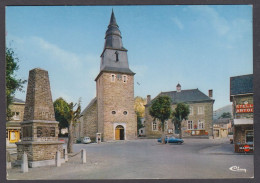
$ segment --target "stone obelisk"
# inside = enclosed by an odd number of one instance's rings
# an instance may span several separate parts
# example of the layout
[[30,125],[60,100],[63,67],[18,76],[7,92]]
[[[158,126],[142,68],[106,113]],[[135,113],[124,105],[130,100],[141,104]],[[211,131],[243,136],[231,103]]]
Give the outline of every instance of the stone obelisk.
[[60,151],[62,158],[63,156],[63,150],[62,146],[63,142],[58,142],[58,135],[59,131],[58,127],[58,123],[55,119],[55,116],[52,98],[48,73],[48,71],[39,68],[35,68],[29,72],[26,100],[25,104],[24,117],[23,122],[21,122],[21,142],[16,143],[17,145],[17,161],[21,160],[24,152],[28,154],[29,167],[36,167],[50,165],[55,165],[55,160],[56,152]]

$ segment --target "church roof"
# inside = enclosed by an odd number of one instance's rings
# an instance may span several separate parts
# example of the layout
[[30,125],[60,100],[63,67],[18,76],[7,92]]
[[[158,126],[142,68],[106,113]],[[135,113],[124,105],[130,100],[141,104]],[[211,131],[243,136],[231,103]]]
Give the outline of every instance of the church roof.
[[213,101],[214,103],[214,99],[212,99],[203,93],[198,89],[193,89],[189,90],[182,90],[179,92],[176,91],[162,92],[156,97],[154,98],[157,98],[159,96],[165,96],[165,95],[170,97],[172,101],[172,104],[183,103],[189,103],[204,102],[208,102]]
[[245,94],[252,94],[253,92],[253,74],[248,74],[250,75],[244,75],[240,76],[230,77],[230,96]]
[[22,100],[17,98],[13,98],[12,102],[15,103],[24,103],[22,104],[26,103]]
[[89,108],[97,101],[97,100],[96,96],[95,98],[93,98],[85,109],[81,112],[80,116],[84,115]]

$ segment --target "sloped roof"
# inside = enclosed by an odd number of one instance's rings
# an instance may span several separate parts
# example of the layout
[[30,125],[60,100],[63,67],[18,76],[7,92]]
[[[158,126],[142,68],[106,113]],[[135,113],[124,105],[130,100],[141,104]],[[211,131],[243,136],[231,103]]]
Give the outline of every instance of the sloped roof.
[[86,108],[82,111],[80,115],[84,115],[85,111],[86,112],[97,100],[96,96],[95,98],[93,98]]
[[222,119],[217,119],[213,120],[213,123],[216,124],[228,124],[230,122],[230,118],[220,118]]
[[[213,101],[213,102],[215,101],[203,93],[198,89],[192,89],[190,90],[182,90],[179,92],[176,91],[162,92],[156,97],[166,95],[170,97],[172,101],[172,104],[183,103],[181,102],[186,103],[203,102]],[[154,100],[153,98],[152,102]]]
[[245,94],[249,94],[253,93],[253,74],[248,74],[250,75],[244,75],[240,76],[230,77],[230,96]]
[[24,103],[26,102],[22,100],[17,98],[13,98],[13,101],[11,102],[16,103]]

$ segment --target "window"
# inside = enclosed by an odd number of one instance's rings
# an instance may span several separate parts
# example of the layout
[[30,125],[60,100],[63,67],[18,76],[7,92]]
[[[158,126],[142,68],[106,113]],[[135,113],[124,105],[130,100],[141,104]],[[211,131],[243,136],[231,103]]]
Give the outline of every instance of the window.
[[115,82],[115,75],[113,73],[111,76],[111,81],[114,82]]
[[120,80],[122,79],[122,75],[121,74],[117,74],[117,79]]
[[127,115],[127,111],[124,111],[123,114],[126,115]]
[[157,123],[158,122],[154,121],[152,123],[152,129],[153,131],[157,131]]
[[116,111],[112,111],[112,114],[116,114]]
[[199,120],[198,123],[198,129],[204,129],[204,121]]
[[13,119],[16,120],[20,120],[20,113],[18,112],[13,112]]
[[140,130],[141,133],[143,133],[143,130]]
[[193,107],[189,107],[190,113],[189,115],[193,115]]
[[191,121],[186,122],[188,123],[187,127],[188,125],[188,129],[193,129],[193,122]]
[[118,54],[119,55],[118,51],[115,52],[116,57],[116,61],[120,61],[119,60]]
[[127,81],[127,76],[125,75],[123,75],[123,82],[126,83]]
[[253,131],[249,130],[251,131],[246,131],[246,143],[253,143],[254,137]]
[[204,114],[204,107],[203,106],[199,106],[198,109],[198,114]]

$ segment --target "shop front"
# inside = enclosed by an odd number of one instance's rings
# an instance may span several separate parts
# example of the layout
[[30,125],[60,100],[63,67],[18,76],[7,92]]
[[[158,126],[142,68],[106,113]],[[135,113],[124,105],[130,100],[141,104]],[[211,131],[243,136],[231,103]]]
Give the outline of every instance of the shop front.
[[234,119],[234,138],[235,152],[242,153],[253,153],[254,149],[254,138],[253,123],[253,119]]

